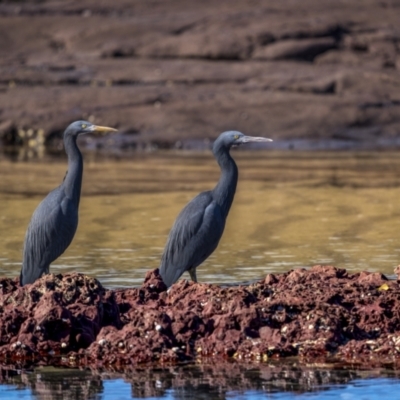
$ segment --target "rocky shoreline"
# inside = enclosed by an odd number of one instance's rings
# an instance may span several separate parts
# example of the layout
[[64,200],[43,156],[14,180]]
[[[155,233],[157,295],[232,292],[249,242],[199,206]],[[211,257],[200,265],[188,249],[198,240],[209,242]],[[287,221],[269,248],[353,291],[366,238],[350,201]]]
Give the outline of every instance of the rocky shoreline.
[[365,272],[350,274],[345,270],[329,266],[315,266],[310,269],[298,269],[277,275],[268,274],[264,279],[248,285],[224,287],[208,284],[195,284],[182,279],[167,291],[157,271],[149,271],[141,288],[106,290],[96,279],[77,273],[62,275],[46,275],[33,284],[20,287],[16,279],[1,278],[0,284],[0,360],[3,365],[40,365],[89,366],[95,368],[126,368],[144,365],[166,365],[171,363],[237,360],[248,362],[257,362],[294,357],[313,362],[339,361],[348,363],[373,365],[392,364],[398,365],[400,360],[400,281],[388,280],[383,274]]
[[74,120],[87,119],[98,124],[116,127],[120,133],[113,140],[87,141],[88,148],[150,149],[155,148],[203,148],[222,131],[235,129],[251,135],[273,137],[276,148],[390,148],[399,146],[398,135],[400,125],[399,106],[400,32],[398,26],[399,2],[388,0],[343,1],[330,0],[276,1],[269,0],[211,1],[180,0],[144,2],[139,0],[122,0],[118,2],[107,0],[45,0],[41,1],[5,1],[0,4],[0,138],[3,145],[26,146],[39,154],[43,145],[52,149],[61,147],[60,138],[66,126]]

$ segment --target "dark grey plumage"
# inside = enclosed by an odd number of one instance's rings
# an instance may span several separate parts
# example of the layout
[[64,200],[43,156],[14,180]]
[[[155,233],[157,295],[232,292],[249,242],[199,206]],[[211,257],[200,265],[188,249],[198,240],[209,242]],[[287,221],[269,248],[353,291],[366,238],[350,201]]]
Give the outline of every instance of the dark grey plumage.
[[75,234],[78,224],[78,212],[82,182],[83,164],[82,156],[76,142],[78,135],[93,132],[106,132],[117,131],[112,128],[97,126],[85,121],[76,121],[68,126],[64,133],[64,145],[68,158],[68,170],[61,185],[49,193],[41,202],[34,212],[26,232],[23,255],[23,263],[20,278],[20,285],[32,283],[44,274],[48,274],[50,265],[55,260],[68,248]]
[[218,245],[223,233],[227,217],[234,198],[238,177],[238,170],[235,162],[228,151],[234,145],[238,145],[249,142],[260,142],[271,141],[271,139],[246,136],[236,131],[229,131],[221,134],[214,143],[213,152],[221,169],[221,175],[218,183],[214,189],[210,191],[202,192],[186,205],[178,216],[171,230],[163,253],[159,270],[164,283],[169,286],[176,282],[185,271],[189,271],[192,280],[196,282],[196,268],[212,254]]

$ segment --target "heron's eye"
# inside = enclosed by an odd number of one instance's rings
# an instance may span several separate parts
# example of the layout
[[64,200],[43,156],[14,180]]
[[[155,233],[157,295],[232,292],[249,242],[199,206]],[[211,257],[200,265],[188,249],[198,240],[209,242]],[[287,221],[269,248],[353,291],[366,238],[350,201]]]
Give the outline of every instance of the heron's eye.
[[84,129],[88,126],[86,124],[82,124],[82,128]]
[[235,140],[239,138],[239,135],[235,134],[234,137]]

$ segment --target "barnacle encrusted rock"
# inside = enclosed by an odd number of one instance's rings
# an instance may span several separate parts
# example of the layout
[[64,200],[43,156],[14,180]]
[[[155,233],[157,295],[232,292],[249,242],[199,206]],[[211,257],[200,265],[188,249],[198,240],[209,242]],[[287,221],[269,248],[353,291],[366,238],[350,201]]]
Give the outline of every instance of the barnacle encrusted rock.
[[308,270],[298,269],[277,275],[268,274],[264,279],[249,285],[225,286],[179,281],[168,290],[162,281],[157,269],[148,273],[142,286],[138,288],[107,290],[95,279],[80,274],[46,275],[33,284],[20,287],[16,279],[0,279],[0,357],[4,363],[14,360],[69,365],[109,365],[130,366],[145,363],[168,363],[210,358],[221,360],[232,358],[237,360],[264,361],[270,358],[296,356],[308,360],[336,359],[361,362],[368,360],[397,363],[400,359],[400,292],[399,281],[390,281],[383,274],[364,272],[351,275],[344,270],[328,266],[315,266]]

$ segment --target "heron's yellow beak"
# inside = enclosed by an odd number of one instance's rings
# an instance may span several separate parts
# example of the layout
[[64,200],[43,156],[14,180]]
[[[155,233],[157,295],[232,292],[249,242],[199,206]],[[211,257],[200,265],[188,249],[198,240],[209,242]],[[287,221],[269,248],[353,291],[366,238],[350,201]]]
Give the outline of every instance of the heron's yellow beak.
[[93,124],[92,131],[92,132],[101,133],[117,132],[117,129],[116,129],[109,127],[94,125]]

